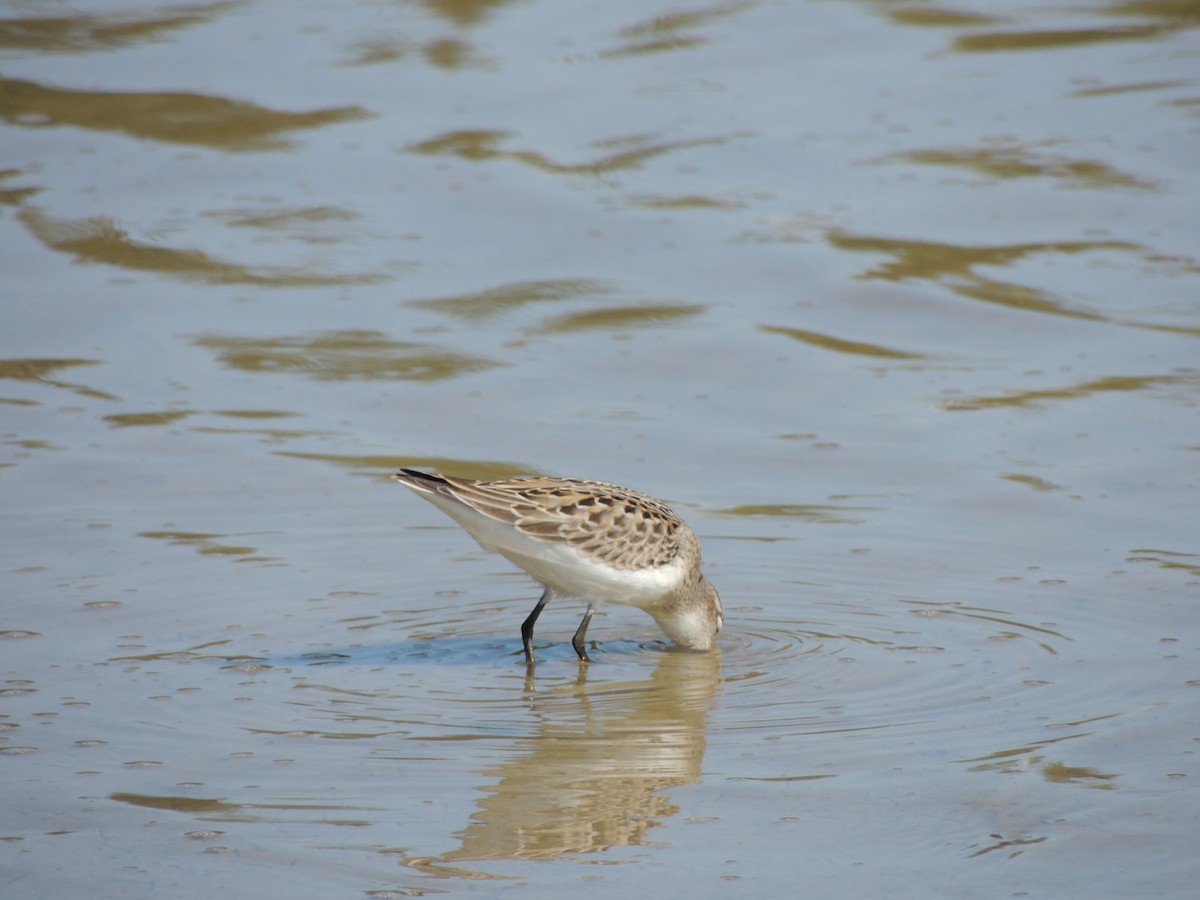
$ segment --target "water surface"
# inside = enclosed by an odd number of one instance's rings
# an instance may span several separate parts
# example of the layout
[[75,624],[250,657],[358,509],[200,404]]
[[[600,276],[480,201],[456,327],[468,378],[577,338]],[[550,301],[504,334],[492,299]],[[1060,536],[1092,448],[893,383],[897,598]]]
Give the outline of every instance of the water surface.
[[[5,554],[0,571],[0,867],[6,897],[660,895],[1191,897],[1195,890],[1200,730],[1200,264],[1196,258],[1197,17],[1187,4],[1160,2],[1027,5],[829,2],[666,4],[355,3],[328,9],[254,0],[177,5],[6,6],[0,12],[0,526]],[[713,654],[677,653],[636,609],[611,609],[591,624],[593,666],[580,668],[568,643],[583,607],[551,604],[539,622],[537,670],[525,671],[518,631],[538,588],[385,476],[402,465],[483,477],[539,472],[613,480],[667,499],[697,530],[728,624]]]

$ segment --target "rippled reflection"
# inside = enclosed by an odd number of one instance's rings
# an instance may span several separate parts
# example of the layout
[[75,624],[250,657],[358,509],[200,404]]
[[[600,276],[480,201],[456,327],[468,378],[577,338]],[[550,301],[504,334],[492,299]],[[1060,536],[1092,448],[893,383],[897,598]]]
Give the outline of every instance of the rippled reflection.
[[113,92],[56,88],[29,81],[0,77],[0,118],[23,127],[71,126],[99,131],[119,132],[150,140],[210,147],[233,151],[259,151],[287,149],[292,143],[282,136],[288,132],[367,118],[369,114],[361,107],[351,106],[296,113],[273,110],[252,103],[194,93],[170,92]]
[[533,730],[519,740],[520,753],[483,772],[496,782],[479,787],[486,795],[460,836],[461,846],[437,857],[408,858],[409,866],[436,870],[441,863],[508,858],[546,859],[569,853],[597,852],[615,846],[644,843],[649,829],[680,810],[662,791],[699,780],[704,756],[706,718],[719,688],[720,654],[664,651],[651,677],[646,681],[605,683],[591,687],[582,671],[578,682],[547,693],[532,690],[527,699]]
[[315,244],[337,243],[346,239],[343,229],[344,223],[356,220],[359,216],[354,212],[343,207],[328,205],[316,206],[249,208],[214,211],[207,215],[221,218],[232,227],[247,227],[270,231],[281,231]]
[[115,427],[135,427],[169,425],[183,420],[195,414],[195,411],[187,410],[169,410],[160,411],[106,415],[102,418]]
[[948,8],[944,6],[927,6],[885,3],[881,5],[884,13],[893,21],[899,24],[937,27],[978,26],[1003,22],[1004,18],[966,10]]
[[666,11],[649,19],[621,29],[620,36],[623,42],[619,47],[604,53],[604,57],[619,57],[688,50],[707,43],[710,39],[694,30],[718,20],[752,8],[756,4],[744,2],[727,2],[696,9]]
[[1128,2],[1091,8],[1086,11],[1100,19],[1112,19],[1112,24],[1080,28],[1031,27],[1026,29],[1013,28],[1010,15],[994,15],[936,5],[928,6],[913,4],[876,3],[882,13],[898,24],[936,27],[983,28],[989,26],[1009,26],[957,36],[951,45],[961,52],[1006,52],[1036,50],[1068,49],[1078,46],[1134,40],[1152,40],[1163,35],[1195,28],[1198,18],[1194,4],[1185,0],[1134,0]]
[[32,208],[21,210],[20,218],[30,233],[50,249],[69,254],[78,262],[107,264],[134,271],[157,273],[210,284],[235,284],[271,287],[307,287],[373,283],[383,280],[384,276],[371,274],[337,275],[315,270],[246,265],[225,261],[198,250],[165,246],[161,243],[138,240],[111,218],[64,219],[52,217]]
[[[41,191],[41,187],[10,187],[0,189],[0,205],[11,206],[20,206],[28,199]],[[26,175],[29,170],[17,169],[0,169],[0,182]]]
[[169,545],[179,545],[192,547],[202,555],[236,557],[238,562],[261,562],[272,561],[272,557],[260,556],[256,547],[243,544],[225,543],[228,537],[243,537],[243,535],[229,535],[214,533],[191,532],[176,530],[141,531],[138,536],[166,541]]
[[553,303],[575,298],[604,296],[616,292],[615,286],[603,281],[591,279],[549,279],[506,284],[476,292],[410,301],[408,305],[464,319],[487,319],[537,303]]
[[1038,741],[1025,746],[1005,748],[975,759],[961,760],[971,765],[967,771],[996,773],[1009,775],[1036,772],[1049,784],[1076,784],[1091,788],[1107,790],[1114,788],[1116,779],[1120,777],[1117,773],[1106,772],[1093,766],[1068,765],[1060,760],[1048,759],[1047,750],[1060,742],[1082,737],[1082,733],[1074,733],[1067,736]]
[[165,810],[193,815],[200,820],[231,823],[240,822],[246,823],[276,821],[284,814],[311,813],[306,819],[310,824],[319,823],[344,826],[363,826],[371,824],[369,820],[361,817],[353,818],[336,814],[351,810],[361,810],[356,806],[298,801],[263,803],[232,802],[216,798],[194,797],[182,795],[155,795],[124,792],[116,792],[109,795],[110,800],[148,809]]
[[849,340],[807,330],[762,324],[759,329],[765,333],[782,335],[826,350],[853,355],[859,355],[877,358],[901,360],[927,358],[923,354],[866,342]]
[[597,330],[619,330],[662,325],[684,320],[701,314],[707,307],[699,304],[648,304],[616,307],[567,314],[551,319],[534,330],[539,333],[561,334]]
[[1138,376],[1113,376],[1087,380],[1076,384],[1060,387],[1008,392],[996,395],[979,395],[971,397],[958,397],[941,401],[938,405],[943,409],[956,411],[1006,407],[1034,407],[1042,405],[1048,401],[1081,398],[1112,392],[1143,391],[1155,388],[1180,384],[1200,386],[1200,375],[1185,373],[1176,375]]
[[208,333],[195,339],[196,345],[217,351],[219,359],[227,366],[249,372],[291,373],[325,381],[356,380],[401,380],[438,381],[497,366],[502,364],[482,357],[443,349],[432,345],[394,340],[381,332],[370,330],[344,330],[317,333],[312,335],[269,338],[253,338]]
[[832,245],[842,250],[891,256],[893,261],[874,266],[861,274],[860,278],[898,281],[909,279],[926,279],[938,281],[956,294],[1000,306],[1085,320],[1104,320],[1103,316],[1089,310],[1077,308],[1041,289],[985,277],[975,270],[982,267],[1005,267],[1037,254],[1071,255],[1104,250],[1132,251],[1140,249],[1136,244],[1114,241],[1076,241],[999,245],[964,245],[860,235],[834,230],[826,235]]
[[440,17],[456,25],[464,27],[479,25],[491,14],[510,4],[513,0],[420,0],[421,5]]
[[748,517],[760,516],[779,517],[792,517],[819,524],[850,524],[863,522],[864,518],[855,513],[872,511],[876,507],[830,504],[745,504],[713,511],[718,514]]
[[107,12],[102,16],[73,11],[59,16],[35,17],[16,17],[0,19],[0,47],[54,53],[77,53],[114,49],[140,43],[163,39],[175,30],[209,22],[225,11],[236,8],[239,4],[234,1],[176,7],[157,13],[145,10],[134,13]]
[[1138,548],[1130,551],[1129,562],[1146,562],[1153,563],[1165,569],[1177,569],[1200,578],[1200,553],[1192,552],[1184,552],[1152,548]]
[[[47,359],[26,358],[0,360],[0,379],[10,379],[33,382],[67,390],[89,397],[108,400],[118,400],[116,396],[87,386],[49,376],[61,369],[83,366],[99,365],[102,361],[91,359]],[[22,401],[13,399],[6,402],[28,403],[33,401]]]
[[1030,146],[1006,142],[1000,144],[974,148],[954,148],[915,150],[892,155],[886,159],[902,162],[960,168],[993,178],[1004,179],[1039,177],[1052,178],[1067,186],[1093,189],[1114,188],[1131,188],[1150,190],[1160,187],[1158,183],[1123,172],[1102,160],[1078,158],[1046,152],[1040,145]]
[[1154,38],[1172,29],[1158,24],[1129,25],[1125,24],[1115,24],[1108,27],[1055,29],[1051,30],[1035,29],[1012,31],[998,31],[958,36],[952,43],[953,49],[962,52],[1006,52],[1028,50],[1058,49],[1115,42],[1142,41]]
[[575,174],[598,175],[637,168],[655,157],[685,149],[724,144],[729,138],[705,138],[664,141],[657,135],[636,135],[591,142],[599,154],[589,162],[565,163],[554,161],[539,151],[523,149],[502,149],[502,145],[513,136],[512,132],[493,130],[461,130],[444,133],[413,145],[409,149],[416,153],[456,157],[472,161],[488,161],[498,159],[510,159],[552,174]]
[[497,63],[468,42],[459,39],[445,38],[434,40],[413,48],[402,36],[371,39],[357,44],[350,65],[372,65],[395,62],[414,52],[419,52],[430,65],[451,71],[469,69],[485,70],[495,68]]

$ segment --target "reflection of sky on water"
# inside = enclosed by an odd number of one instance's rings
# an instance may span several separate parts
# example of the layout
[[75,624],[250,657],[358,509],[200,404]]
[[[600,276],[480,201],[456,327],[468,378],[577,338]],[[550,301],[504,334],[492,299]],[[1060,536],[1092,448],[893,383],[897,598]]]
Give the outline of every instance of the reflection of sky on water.
[[[0,272],[0,474],[6,566],[0,569],[0,752],[11,772],[0,821],[1,868],[46,897],[117,883],[128,894],[233,886],[242,894],[493,893],[508,878],[532,896],[582,887],[626,895],[687,890],[909,895],[1065,892],[1105,871],[1102,895],[1169,894],[1190,883],[1195,686],[1197,281],[1193,147],[1195,15],[1178,3],[1120,3],[1092,8],[852,3],[719,3],[691,7],[435,2],[296,8],[225,2],[108,11],[16,8],[0,14]],[[407,465],[485,478],[540,472],[610,479],[668,499],[696,529],[728,612],[719,655],[669,654],[651,621],[612,609],[593,625],[595,665],[581,671],[566,643],[583,607],[553,603],[540,621],[537,674],[526,677],[517,629],[538,594],[528,579],[417,509],[385,475]]]

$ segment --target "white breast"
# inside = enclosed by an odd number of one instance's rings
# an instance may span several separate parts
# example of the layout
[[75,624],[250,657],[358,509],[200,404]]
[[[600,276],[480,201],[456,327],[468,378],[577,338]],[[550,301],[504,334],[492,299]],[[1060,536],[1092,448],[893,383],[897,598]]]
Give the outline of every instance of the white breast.
[[497,546],[498,551],[558,595],[577,597],[594,601],[636,606],[645,608],[663,596],[677,589],[685,576],[685,568],[679,559],[669,565],[643,569],[619,569],[589,558],[570,545],[533,541],[518,548]]

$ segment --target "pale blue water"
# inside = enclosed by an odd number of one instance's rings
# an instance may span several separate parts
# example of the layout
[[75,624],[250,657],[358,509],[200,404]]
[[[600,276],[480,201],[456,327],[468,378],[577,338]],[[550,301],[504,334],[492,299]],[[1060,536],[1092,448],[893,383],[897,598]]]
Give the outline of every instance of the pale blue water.
[[[0,877],[5,897],[122,896],[688,895],[1190,897],[1194,891],[1200,703],[1200,416],[1196,17],[1179,4],[1010,6],[785,2],[676,7],[626,3],[342,4],[330,9],[254,2],[197,6],[7,7],[0,16],[0,525],[5,563],[0,569]],[[648,616],[615,608],[591,624],[595,664],[581,671],[568,644],[582,609],[551,605],[539,621],[537,672],[521,665],[519,627],[538,589],[385,476],[403,464],[483,476],[539,471],[612,480],[666,498],[696,529],[728,615],[718,654],[669,653]]]

